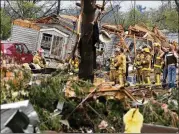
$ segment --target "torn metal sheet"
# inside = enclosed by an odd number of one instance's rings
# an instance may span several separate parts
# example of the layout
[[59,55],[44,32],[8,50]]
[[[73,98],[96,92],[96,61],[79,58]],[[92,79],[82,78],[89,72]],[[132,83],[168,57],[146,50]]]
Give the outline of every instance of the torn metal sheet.
[[[5,104],[1,105],[1,132],[6,133],[6,132],[8,133],[12,131],[13,132],[19,133],[23,133],[27,132],[29,133],[33,133],[37,130],[34,129],[38,128],[38,126],[40,122],[39,118],[31,103],[30,104],[29,100],[24,100],[26,101],[14,102],[16,103]],[[29,127],[32,125],[34,127],[33,131],[30,130],[32,130],[31,128],[33,127]],[[16,122],[15,125],[16,124],[15,126],[13,125],[14,123],[12,122]],[[18,126],[17,124],[18,122],[19,124]],[[21,123],[24,122],[23,124]]]

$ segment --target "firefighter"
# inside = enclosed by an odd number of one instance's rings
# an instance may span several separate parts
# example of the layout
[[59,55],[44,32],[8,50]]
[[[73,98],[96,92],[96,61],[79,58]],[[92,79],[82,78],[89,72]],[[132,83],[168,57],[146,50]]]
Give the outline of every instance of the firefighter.
[[155,83],[157,85],[161,85],[160,79],[161,81],[160,77],[162,68],[162,64],[164,63],[162,58],[160,57],[162,54],[163,53],[161,49],[161,45],[158,43],[154,43],[155,54],[154,55],[154,69]]
[[151,83],[150,78],[151,64],[151,57],[152,59],[149,48],[145,48],[143,49],[144,55],[144,57],[141,63],[142,67],[142,72],[143,84],[145,84],[150,85]]
[[33,62],[34,64],[38,64],[41,68],[45,68],[46,66],[46,62],[43,56],[44,56],[43,53],[44,55],[44,50],[40,48],[37,52],[33,58]]
[[134,64],[136,68],[136,81],[137,81],[136,85],[138,85],[142,84],[142,67],[141,64],[143,55],[144,56],[141,49],[138,49],[137,52],[137,54],[135,58]]
[[123,48],[119,48],[121,49],[117,49],[118,55],[116,57],[116,61],[115,66],[117,70],[119,83],[122,87],[124,86],[125,82],[126,67],[126,56],[125,56]]
[[115,55],[111,55],[113,56],[110,58],[110,75],[109,73],[110,77],[110,81],[115,81],[116,84],[116,74],[115,61]]
[[72,72],[77,73],[79,72],[79,60],[76,56],[74,60],[70,59],[70,61],[69,62],[71,67],[70,67],[72,71]]

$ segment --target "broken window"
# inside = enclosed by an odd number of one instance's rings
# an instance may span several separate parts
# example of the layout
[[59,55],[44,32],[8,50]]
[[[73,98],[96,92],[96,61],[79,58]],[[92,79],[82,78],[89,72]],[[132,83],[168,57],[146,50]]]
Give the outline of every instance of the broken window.
[[52,48],[51,54],[56,56],[60,56],[62,50],[63,42],[63,38],[64,37],[54,36]]
[[41,45],[41,49],[42,48],[46,50],[47,50],[51,51],[50,50],[51,45],[52,35],[44,33],[43,34]]

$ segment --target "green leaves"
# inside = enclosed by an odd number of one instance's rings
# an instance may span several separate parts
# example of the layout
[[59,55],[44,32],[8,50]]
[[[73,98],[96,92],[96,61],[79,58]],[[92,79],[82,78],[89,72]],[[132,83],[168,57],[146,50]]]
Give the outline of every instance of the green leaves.
[[178,27],[178,16],[179,18],[178,13],[175,9],[169,10],[170,9],[167,10],[163,13],[166,18],[165,20],[165,24],[167,29],[173,32],[177,32],[179,30]]
[[22,8],[18,10],[22,10],[23,16],[25,18],[37,18],[37,13],[41,10],[40,7],[39,7],[33,3],[25,1],[21,1],[23,2],[19,2],[20,8]]
[[3,9],[2,8],[0,12],[1,16],[1,39],[5,40],[6,39],[10,36],[11,28],[11,20],[10,16],[9,16],[5,13]]

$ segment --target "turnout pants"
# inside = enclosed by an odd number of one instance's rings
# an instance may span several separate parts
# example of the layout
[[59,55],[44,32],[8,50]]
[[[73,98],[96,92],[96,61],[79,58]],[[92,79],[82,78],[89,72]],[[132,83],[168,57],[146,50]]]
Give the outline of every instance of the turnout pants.
[[120,85],[123,86],[124,86],[125,82],[125,76],[126,78],[125,74],[127,73],[122,70],[119,70],[118,73],[118,80]]
[[143,79],[143,83],[146,84],[151,84],[150,77],[150,71],[148,70],[143,70],[142,72],[143,76],[142,74]]
[[109,76],[110,74],[110,81],[116,81],[116,70],[115,69],[111,69],[110,72]]
[[143,82],[142,77],[142,70],[140,68],[136,70],[136,79],[137,83],[135,84],[142,84],[142,80]]
[[156,85],[161,85],[161,74],[160,76],[161,72],[161,68],[159,67],[154,67],[154,70],[155,82]]

